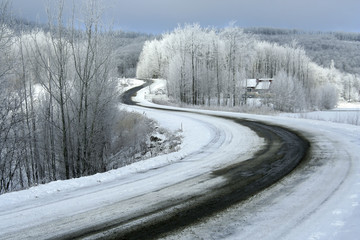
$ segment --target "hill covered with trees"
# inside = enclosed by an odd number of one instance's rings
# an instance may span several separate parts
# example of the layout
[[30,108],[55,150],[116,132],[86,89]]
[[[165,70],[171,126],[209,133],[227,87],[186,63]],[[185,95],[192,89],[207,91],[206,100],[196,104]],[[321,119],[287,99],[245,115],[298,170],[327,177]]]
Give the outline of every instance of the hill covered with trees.
[[[147,41],[140,56],[137,72],[137,77],[153,78],[160,77],[168,80],[168,95],[177,101],[197,105],[217,105],[234,106],[246,104],[247,79],[253,79],[268,78],[273,79],[273,84],[269,91],[261,97],[263,104],[272,106],[276,109],[284,111],[298,111],[306,109],[325,109],[335,107],[338,96],[348,100],[349,94],[354,99],[359,100],[359,93],[356,85],[359,81],[358,75],[341,72],[335,66],[333,61],[326,67],[320,65],[311,60],[303,46],[295,41],[280,44],[259,39],[255,34],[237,27],[229,27],[221,30],[208,28],[202,28],[197,24],[180,26],[172,32],[164,35],[158,40]],[[351,85],[350,90],[347,86],[350,81]]]
[[323,67],[329,67],[334,61],[334,67],[343,72],[354,74],[360,74],[360,55],[358,54],[360,51],[360,33],[332,32],[314,32],[282,29],[266,28],[248,28],[243,30],[244,32],[252,35],[257,39],[274,43],[281,45],[285,45],[290,43],[295,40],[298,44],[302,46],[311,60]]

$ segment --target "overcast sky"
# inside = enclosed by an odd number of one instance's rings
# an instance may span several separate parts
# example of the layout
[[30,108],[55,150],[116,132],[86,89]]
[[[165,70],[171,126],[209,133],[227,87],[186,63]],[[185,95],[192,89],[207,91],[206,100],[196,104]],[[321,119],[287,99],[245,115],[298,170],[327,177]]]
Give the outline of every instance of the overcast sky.
[[[232,21],[236,21],[236,25],[242,27],[265,27],[328,31],[360,32],[360,0],[102,0],[102,5],[104,8],[104,22],[108,24],[112,22],[115,28],[130,31],[153,33],[161,33],[173,30],[178,24],[191,23],[198,23],[205,27],[208,26],[223,27],[228,25]],[[26,19],[35,21],[46,22],[46,18],[45,8],[49,1],[52,6],[52,0],[11,0],[13,13]],[[68,15],[70,15],[73,0],[64,0],[67,4],[66,9]],[[80,0],[75,0],[75,3],[80,3]]]

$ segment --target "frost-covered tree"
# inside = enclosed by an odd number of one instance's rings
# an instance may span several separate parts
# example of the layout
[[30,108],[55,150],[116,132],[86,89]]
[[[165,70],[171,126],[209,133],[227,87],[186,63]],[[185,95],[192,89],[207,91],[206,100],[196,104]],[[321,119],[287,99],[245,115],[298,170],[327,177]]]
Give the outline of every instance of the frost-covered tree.
[[[148,36],[136,34],[115,33],[106,29],[101,23],[101,10],[97,0],[83,1],[80,11],[74,9],[74,18],[68,22],[63,17],[64,0],[59,0],[56,9],[47,8],[49,20],[46,26],[31,27],[22,21],[10,21],[11,17],[8,13],[8,2],[3,0],[0,4],[0,153],[0,194],[9,191],[22,189],[55,180],[73,178],[105,171],[117,166],[121,166],[134,160],[135,152],[141,155],[147,152],[149,132],[153,131],[152,125],[146,126],[149,120],[143,115],[141,121],[137,121],[138,115],[127,113],[118,109],[118,86],[119,62],[114,61],[114,54],[118,61],[120,55],[122,65],[134,69],[142,44]],[[125,63],[121,51],[129,45],[132,59]],[[127,144],[118,144],[125,141],[123,137],[131,138],[131,143],[141,143],[135,148]],[[131,120],[128,124],[121,123],[129,116]],[[132,39],[136,39],[132,46]]]
[[[162,70],[162,65],[163,65],[161,48],[158,40],[155,40],[151,41],[146,41],[144,44],[143,49],[146,49],[141,54],[139,58],[139,65],[143,65],[143,67],[138,68],[137,76],[139,77],[150,76],[153,78],[158,78],[161,76]],[[143,71],[145,72],[140,72]]]
[[19,82],[15,81],[12,81],[12,72],[14,60],[11,54],[10,48],[12,47],[14,35],[10,29],[6,18],[8,17],[8,1],[4,1],[0,3],[0,90],[1,88],[0,95],[0,194],[12,188],[12,181],[19,167],[19,160],[21,157],[21,152],[17,151],[17,146],[22,146],[21,135],[19,131],[21,124],[21,115],[20,111],[21,107],[21,103],[17,96],[19,92]]
[[245,71],[246,67],[244,65],[245,52],[247,51],[247,43],[249,40],[249,36],[244,36],[242,29],[235,27],[231,26],[226,28],[221,32],[220,37],[223,41],[225,46],[224,52],[225,62],[225,68],[226,78],[229,80],[227,93],[230,97],[231,106],[235,106],[237,101],[238,103],[241,99],[240,96],[244,93],[242,91],[246,77]]
[[73,155],[74,168],[73,173],[76,177],[94,173],[105,170],[106,166],[106,162],[104,158],[105,154],[104,150],[107,146],[108,140],[105,134],[110,133],[106,130],[109,125],[106,121],[113,122],[113,113],[117,111],[114,102],[114,92],[116,88],[114,81],[109,75],[109,71],[111,64],[111,42],[108,37],[103,36],[105,29],[101,29],[100,20],[101,12],[97,1],[87,1],[83,8],[82,20],[84,31],[78,32],[73,26],[70,41],[72,61],[74,65],[74,78],[72,91],[70,93],[71,102],[69,104],[72,110],[71,117],[74,118],[73,127],[69,126],[69,128],[73,133],[69,140],[75,148]]
[[[179,27],[170,33],[164,34],[160,40],[147,42],[143,48],[137,69],[138,77],[146,78],[159,77],[167,79],[168,95],[178,101],[189,104],[212,104],[234,106],[247,103],[246,84],[248,78],[272,78],[276,89],[277,81],[282,84],[290,84],[289,92],[293,91],[292,86],[301,93],[301,97],[294,102],[292,107],[278,106],[279,109],[295,111],[307,108],[319,108],[315,89],[329,89],[322,87],[331,84],[336,90],[347,84],[342,84],[340,79],[344,79],[344,75],[335,68],[334,64],[328,68],[321,67],[310,60],[305,51],[296,41],[283,45],[256,40],[252,35],[247,34],[241,29],[233,26],[220,30],[201,28],[196,24]],[[273,101],[278,102],[277,96],[268,94],[266,98],[273,97]],[[351,90],[349,94],[356,95]],[[348,86],[355,86],[353,82]],[[276,90],[281,91],[281,86]],[[302,98],[306,99],[305,103]]]
[[318,101],[317,106],[320,110],[327,109],[331,109],[335,107],[336,107],[338,100],[338,93],[336,89],[333,85],[327,84],[316,89]]
[[297,79],[293,77],[288,75],[285,71],[280,71],[274,78],[274,82],[272,83],[270,92],[271,96],[271,102],[276,110],[290,112],[300,111],[306,108],[305,92],[301,82]]

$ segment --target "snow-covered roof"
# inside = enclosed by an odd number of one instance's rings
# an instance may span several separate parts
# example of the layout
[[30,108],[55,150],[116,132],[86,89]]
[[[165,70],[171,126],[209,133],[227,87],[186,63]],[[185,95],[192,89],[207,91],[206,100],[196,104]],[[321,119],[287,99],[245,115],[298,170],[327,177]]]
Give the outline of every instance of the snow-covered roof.
[[270,88],[270,86],[271,82],[269,81],[265,81],[263,82],[258,82],[258,83],[255,88],[255,89],[260,90],[266,90]]
[[270,78],[264,79],[266,78],[261,78],[263,79],[247,79],[246,86],[248,88],[254,88],[258,90],[266,90],[270,88],[271,82],[274,80]]
[[246,86],[250,88],[253,87],[255,88],[257,84],[257,79],[247,79],[247,85]]

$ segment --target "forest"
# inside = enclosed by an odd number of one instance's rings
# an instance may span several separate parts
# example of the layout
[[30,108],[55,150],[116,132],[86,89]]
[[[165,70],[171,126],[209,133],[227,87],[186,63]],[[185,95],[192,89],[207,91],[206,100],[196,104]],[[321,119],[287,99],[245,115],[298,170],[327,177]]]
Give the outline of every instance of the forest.
[[[196,105],[238,106],[247,104],[247,79],[256,79],[269,78],[274,80],[270,90],[261,96],[261,105],[273,106],[276,110],[292,112],[313,109],[329,109],[334,107],[337,103],[338,98],[349,101],[359,101],[359,94],[360,78],[352,58],[348,60],[343,59],[342,65],[347,66],[341,69],[336,68],[335,62],[331,56],[325,55],[329,60],[325,62],[324,58],[313,60],[319,55],[313,49],[311,58],[302,43],[291,37],[296,33],[305,38],[310,34],[302,34],[295,31],[277,31],[269,29],[256,30],[244,29],[234,26],[230,26],[221,30],[212,28],[203,28],[196,24],[189,24],[179,27],[170,33],[164,34],[159,38],[145,42],[143,50],[140,56],[136,76],[144,78],[163,78],[168,80],[168,96],[176,101]],[[283,41],[264,41],[270,36],[276,36]],[[352,35],[338,34],[333,38],[342,36],[346,39],[356,39]],[[349,50],[349,55],[359,45],[355,44]],[[324,45],[327,41],[326,36],[323,41]],[[349,73],[344,69],[353,69]],[[336,41],[333,45],[339,45]],[[281,35],[287,36],[282,39]],[[314,49],[318,49],[315,44]]]
[[333,60],[335,68],[340,70],[340,71],[352,74],[360,74],[360,57],[358,53],[360,50],[360,33],[332,32],[311,32],[294,30],[263,28],[248,28],[244,30],[246,33],[254,35],[257,39],[270,42],[277,43],[281,45],[288,44],[295,40],[298,44],[302,46],[312,61],[313,61],[322,66],[328,67]]
[[[27,188],[35,185],[57,180],[74,178],[102,172],[128,164],[149,154],[150,137],[158,127],[156,123],[141,114],[128,112],[120,109],[120,89],[119,78],[134,76],[138,57],[142,48],[144,41],[153,37],[145,34],[129,33],[110,30],[101,24],[101,11],[96,1],[87,1],[85,5],[76,10],[76,17],[66,22],[63,18],[63,1],[59,1],[59,9],[48,12],[49,22],[44,25],[36,24],[13,18],[8,1],[2,1],[0,5],[0,155],[0,194],[11,191]],[[164,138],[168,133],[162,130]],[[154,147],[150,151],[157,151]]]

